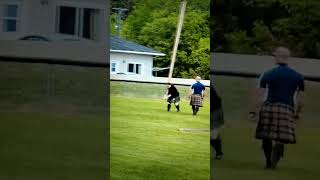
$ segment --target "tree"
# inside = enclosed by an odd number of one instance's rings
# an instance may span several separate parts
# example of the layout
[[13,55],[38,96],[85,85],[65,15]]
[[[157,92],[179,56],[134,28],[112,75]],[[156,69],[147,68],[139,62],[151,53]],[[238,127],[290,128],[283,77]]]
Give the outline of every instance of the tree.
[[255,54],[266,54],[274,47],[280,45],[287,45],[292,51],[294,56],[303,57],[319,58],[319,42],[320,37],[318,24],[320,23],[320,2],[316,0],[246,0],[232,1],[212,0],[212,4],[217,5],[212,10],[213,17],[210,22],[213,46],[212,51],[233,52]]
[[[166,54],[166,57],[155,58],[154,65],[158,67],[167,67],[170,65],[171,55],[176,32],[176,27],[178,19],[180,2],[172,0],[145,0],[143,1],[137,1],[135,7],[126,20],[121,33],[125,38],[155,49]],[[188,3],[178,51],[173,77],[191,77],[196,74],[208,79],[209,75],[209,52],[210,47],[209,36],[209,0],[200,0],[200,1]],[[166,72],[159,75],[167,76]]]

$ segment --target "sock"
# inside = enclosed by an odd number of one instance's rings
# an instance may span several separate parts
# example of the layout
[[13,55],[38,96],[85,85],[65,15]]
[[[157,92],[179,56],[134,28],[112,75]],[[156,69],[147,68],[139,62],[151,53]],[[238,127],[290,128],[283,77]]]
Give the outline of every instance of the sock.
[[214,141],[216,141],[216,149],[215,147],[217,154],[218,155],[222,155],[223,154],[222,151],[222,142],[220,138],[218,138]]
[[167,107],[167,111],[170,111],[171,105],[172,104],[168,104]]
[[268,167],[272,166],[271,165],[272,149],[273,149],[272,142],[271,140],[263,140],[262,143],[263,148],[266,161],[267,168]]
[[197,114],[199,110],[199,107],[197,106],[196,105],[194,113]]
[[179,105],[176,105],[176,108],[178,112],[179,110]]
[[193,114],[195,114],[195,107],[196,106],[192,105]]

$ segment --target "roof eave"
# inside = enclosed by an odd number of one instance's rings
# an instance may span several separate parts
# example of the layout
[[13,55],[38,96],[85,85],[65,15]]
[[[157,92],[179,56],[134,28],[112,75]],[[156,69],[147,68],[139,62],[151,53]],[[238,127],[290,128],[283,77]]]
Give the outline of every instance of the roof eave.
[[110,52],[122,53],[135,54],[143,55],[158,56],[165,56],[165,54],[163,53],[159,53],[145,52],[133,51],[119,50],[115,50],[111,49]]

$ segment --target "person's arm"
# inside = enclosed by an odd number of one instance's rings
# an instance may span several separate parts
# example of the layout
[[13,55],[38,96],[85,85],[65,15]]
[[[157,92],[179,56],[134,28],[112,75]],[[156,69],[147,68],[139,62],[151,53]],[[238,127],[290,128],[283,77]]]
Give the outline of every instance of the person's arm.
[[203,86],[203,89],[201,93],[202,97],[203,99],[205,95],[205,86]]
[[256,114],[259,113],[260,110],[262,105],[264,102],[264,98],[266,90],[265,88],[258,87],[260,88],[256,88],[255,92],[256,96],[254,102],[255,107],[254,111]]
[[258,84],[252,92],[251,95],[252,100],[251,101],[251,108],[250,113],[251,117],[255,117],[259,112],[263,103],[264,103],[264,98],[266,91],[267,85],[267,81],[264,75],[265,74],[262,74],[259,79]]
[[297,94],[297,101],[295,109],[296,117],[299,118],[300,118],[302,110],[304,106],[304,91],[298,91]]
[[305,87],[304,80],[302,79],[299,84],[298,87],[296,99],[295,112],[295,114],[298,120],[300,118],[302,110],[304,106],[304,93]]
[[192,85],[189,90],[189,97],[192,95],[193,91],[193,85]]
[[164,99],[167,99],[169,91],[169,88],[167,88],[165,94],[164,95]]

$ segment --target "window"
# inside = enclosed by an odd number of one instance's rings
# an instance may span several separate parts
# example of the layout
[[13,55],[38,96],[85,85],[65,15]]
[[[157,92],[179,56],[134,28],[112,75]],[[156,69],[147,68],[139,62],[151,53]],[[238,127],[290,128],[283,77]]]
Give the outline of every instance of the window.
[[128,66],[128,72],[133,73],[134,73],[134,64],[129,63]]
[[128,72],[131,73],[138,74],[142,74],[142,65],[140,64],[128,63]]
[[18,28],[18,5],[14,4],[3,5],[3,13],[2,17],[3,31],[6,32],[16,32]]
[[97,33],[97,27],[95,27],[99,24],[97,22],[99,13],[99,9],[82,8],[72,7],[62,6],[58,6],[57,11],[57,32],[63,34],[74,35],[80,37],[82,37],[88,39],[96,39]]
[[76,8],[70,7],[60,7],[60,12],[59,23],[60,21],[59,28],[59,32],[63,34],[66,34],[75,35],[76,29]]
[[116,73],[117,71],[117,63],[111,63],[111,71],[112,73]]
[[136,64],[136,74],[141,74],[141,64]]

